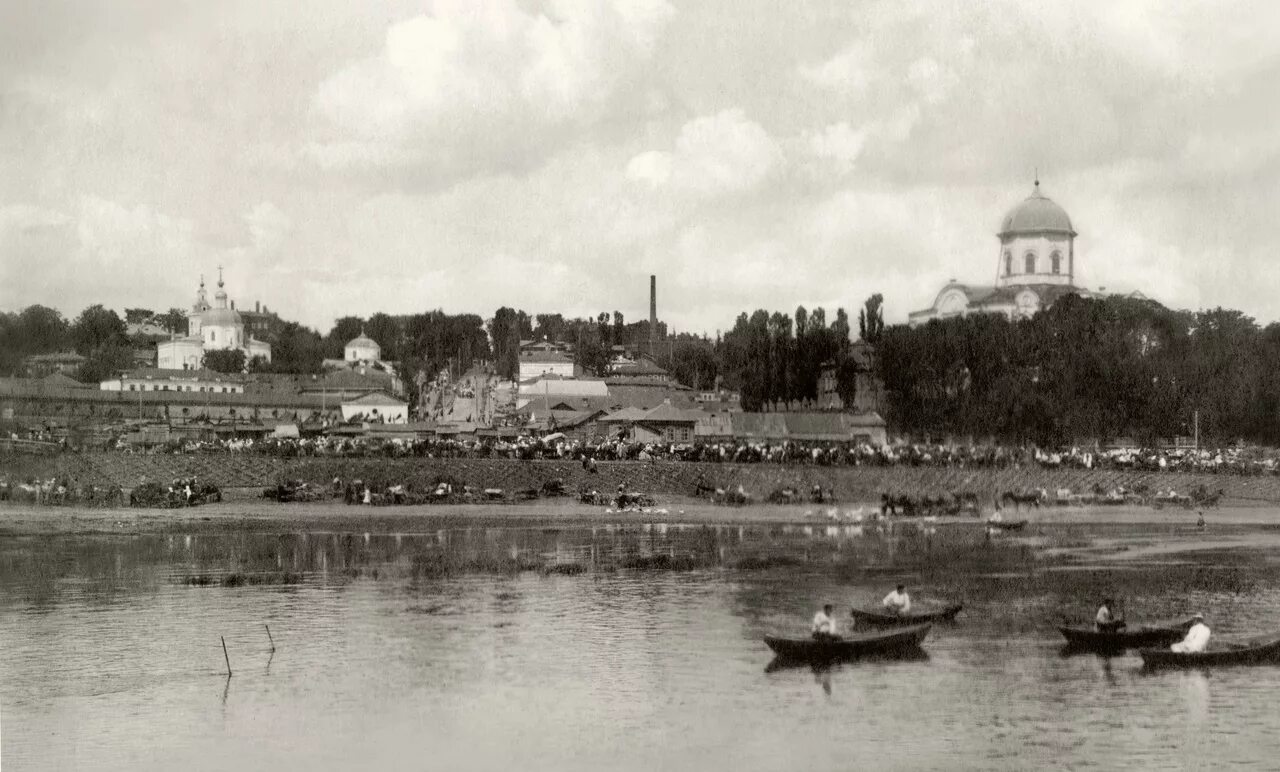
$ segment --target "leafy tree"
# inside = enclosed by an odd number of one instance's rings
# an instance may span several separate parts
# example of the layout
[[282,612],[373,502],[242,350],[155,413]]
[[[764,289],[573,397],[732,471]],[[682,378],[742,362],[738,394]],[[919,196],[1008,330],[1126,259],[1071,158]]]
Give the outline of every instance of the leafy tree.
[[77,374],[77,379],[86,383],[96,383],[113,378],[131,369],[133,365],[132,350],[128,345],[117,343],[110,343],[93,348],[86,356],[86,361],[82,363]]
[[874,344],[880,339],[884,329],[882,303],[883,305],[883,296],[879,293],[875,293],[868,298],[859,314],[859,335],[865,342]]
[[325,338],[326,348],[326,356],[336,359],[342,358],[345,345],[365,331],[366,324],[363,318],[352,316],[345,316],[338,319],[333,327]]
[[156,315],[151,309],[139,308],[125,308],[125,318],[126,324],[141,324],[146,322]]
[[203,367],[222,373],[239,373],[244,372],[246,364],[246,355],[244,350],[238,349],[206,351],[202,359]]
[[188,331],[187,318],[187,314],[179,308],[170,308],[167,312],[157,317],[157,321],[159,325],[171,333],[176,334],[184,334]]
[[379,344],[382,359],[390,361],[398,361],[402,356],[405,346],[405,332],[402,320],[381,312],[374,314],[369,318],[365,328],[366,335]]
[[71,326],[70,335],[76,350],[83,355],[88,356],[97,349],[107,346],[127,346],[125,323],[114,310],[105,309],[102,305],[98,304],[86,308]]

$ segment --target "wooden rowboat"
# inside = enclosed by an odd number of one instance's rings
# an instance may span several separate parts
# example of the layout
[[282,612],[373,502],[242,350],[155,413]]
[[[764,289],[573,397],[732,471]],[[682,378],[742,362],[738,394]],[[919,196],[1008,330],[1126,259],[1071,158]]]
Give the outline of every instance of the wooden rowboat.
[[1189,618],[1180,622],[1166,625],[1147,625],[1124,628],[1118,631],[1104,632],[1097,631],[1091,626],[1057,626],[1058,631],[1063,635],[1071,649],[1078,651],[1117,652],[1136,648],[1165,646],[1180,641],[1194,622]]
[[1204,652],[1182,653],[1172,651],[1168,648],[1144,648],[1139,650],[1145,668],[1226,666],[1233,665],[1280,664],[1280,632],[1248,639],[1236,640],[1223,640],[1212,642],[1210,648]]
[[962,604],[953,604],[933,612],[910,613],[899,615],[881,613],[856,609],[851,609],[851,615],[857,622],[880,627],[897,627],[944,621],[953,621],[955,617],[962,608]]
[[1009,531],[1022,530],[1027,524],[1028,520],[1020,520],[1016,521],[987,521],[987,525],[998,530]]
[[781,660],[814,663],[831,662],[869,656],[890,656],[916,653],[930,630],[931,624],[922,624],[888,631],[845,637],[838,640],[816,640],[812,638],[795,639],[766,636],[765,642]]

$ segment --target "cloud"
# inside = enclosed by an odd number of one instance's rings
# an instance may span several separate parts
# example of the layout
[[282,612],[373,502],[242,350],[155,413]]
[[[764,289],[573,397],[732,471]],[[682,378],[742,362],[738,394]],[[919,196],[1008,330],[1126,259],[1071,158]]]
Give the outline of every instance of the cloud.
[[308,142],[303,153],[325,168],[359,170],[416,168],[427,174],[461,177],[479,170],[517,168],[536,161],[601,120],[610,106],[633,95],[627,87],[640,78],[660,32],[674,12],[664,0],[556,0],[545,13],[531,13],[512,0],[460,0],[436,3],[435,11],[391,25],[381,54],[351,64],[322,82],[314,98],[315,108],[326,121],[327,136]]
[[853,169],[865,146],[870,130],[866,128],[853,129],[848,122],[841,122],[824,127],[821,131],[810,133],[807,139],[808,149],[814,157],[828,162],[838,171],[847,173]]
[[737,193],[749,190],[761,184],[784,164],[783,151],[763,127],[747,118],[741,109],[730,109],[689,121],[681,129],[672,151],[649,151],[636,156],[628,163],[626,173],[629,178],[646,183],[655,188],[670,188],[705,196]]

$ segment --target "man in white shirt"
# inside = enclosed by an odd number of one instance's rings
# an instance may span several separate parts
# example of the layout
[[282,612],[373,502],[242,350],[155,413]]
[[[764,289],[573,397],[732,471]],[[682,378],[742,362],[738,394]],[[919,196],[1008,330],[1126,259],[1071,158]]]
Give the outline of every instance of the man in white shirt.
[[1099,632],[1114,632],[1124,628],[1125,623],[1116,619],[1111,609],[1113,604],[1112,599],[1104,599],[1103,603],[1099,608],[1095,617],[1095,630]]
[[814,615],[812,627],[812,635],[815,640],[835,640],[839,638],[837,631],[836,622],[833,616],[834,606],[826,603],[821,610]]
[[1194,653],[1206,651],[1210,636],[1210,630],[1204,622],[1203,614],[1197,613],[1193,616],[1194,622],[1183,641],[1171,645],[1171,651],[1179,653]]
[[907,614],[910,610],[910,599],[905,590],[905,585],[899,583],[895,590],[886,595],[882,602],[882,605],[890,614],[897,615]]

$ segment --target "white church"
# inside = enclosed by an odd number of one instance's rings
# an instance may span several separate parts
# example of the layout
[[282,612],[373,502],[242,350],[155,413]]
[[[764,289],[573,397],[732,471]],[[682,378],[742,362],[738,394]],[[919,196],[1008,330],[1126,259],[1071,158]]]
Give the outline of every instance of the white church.
[[[1042,194],[1037,178],[1032,194],[1009,211],[1003,219],[997,236],[1000,248],[994,284],[966,284],[952,280],[939,291],[931,308],[909,313],[909,324],[916,327],[933,319],[941,319],[975,313],[998,313],[1012,319],[1027,318],[1048,307],[1066,294],[1076,294],[1086,298],[1102,296],[1076,284],[1076,263],[1075,240],[1077,233],[1066,210]],[[1142,298],[1141,293],[1133,292],[1129,297]]]
[[255,357],[261,357],[266,361],[271,361],[271,346],[246,334],[244,322],[232,303],[228,306],[228,299],[220,269],[213,307],[207,301],[204,281],[201,277],[196,301],[188,317],[188,336],[157,343],[157,367],[161,369],[192,370],[201,368],[205,352],[223,350],[242,350],[247,362]]

